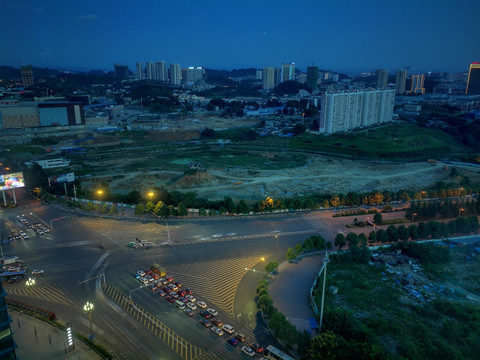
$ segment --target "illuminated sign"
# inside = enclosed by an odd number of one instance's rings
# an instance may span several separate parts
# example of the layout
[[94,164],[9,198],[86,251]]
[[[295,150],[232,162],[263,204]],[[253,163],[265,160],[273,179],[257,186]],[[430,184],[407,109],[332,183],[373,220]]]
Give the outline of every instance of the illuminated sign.
[[75,347],[73,335],[72,331],[71,324],[69,321],[66,325],[66,332],[68,348],[68,352],[76,348]]
[[20,188],[25,186],[24,181],[23,172],[18,172],[20,173],[14,173],[10,174],[0,175],[0,190],[2,191],[14,188]]

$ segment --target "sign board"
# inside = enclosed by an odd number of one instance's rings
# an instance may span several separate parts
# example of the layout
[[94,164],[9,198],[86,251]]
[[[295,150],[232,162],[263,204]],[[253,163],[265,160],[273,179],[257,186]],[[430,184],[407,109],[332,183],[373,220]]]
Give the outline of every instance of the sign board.
[[0,191],[8,190],[8,189],[25,187],[23,175],[22,171],[17,173],[14,173],[10,174],[0,175]]
[[74,182],[75,181],[75,177],[73,172],[56,176],[54,176],[49,178],[49,183],[52,184],[59,184],[63,183]]

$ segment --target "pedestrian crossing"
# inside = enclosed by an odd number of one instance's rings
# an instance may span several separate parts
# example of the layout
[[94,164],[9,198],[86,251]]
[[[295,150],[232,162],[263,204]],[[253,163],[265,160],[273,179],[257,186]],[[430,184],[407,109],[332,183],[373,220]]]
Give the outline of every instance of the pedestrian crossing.
[[59,289],[54,285],[50,283],[40,284],[29,287],[23,283],[19,283],[12,285],[4,285],[4,289],[5,289],[8,295],[20,296],[25,297],[36,298],[49,301],[58,303],[62,303],[66,305],[74,305],[74,302],[70,298],[66,296],[64,292]]
[[142,307],[130,299],[123,293],[111,284],[107,283],[104,288],[104,293],[109,297],[146,328],[169,347],[184,360],[215,360],[219,358],[211,353],[206,352],[200,348],[188,342],[147,311]]
[[225,260],[201,262],[178,265],[170,265],[167,272],[176,279],[181,281],[187,287],[193,288],[200,297],[208,298],[209,302],[215,307],[224,311],[232,317],[234,314],[234,300],[238,285],[247,272],[254,266],[261,261],[258,257],[251,256],[230,260]]

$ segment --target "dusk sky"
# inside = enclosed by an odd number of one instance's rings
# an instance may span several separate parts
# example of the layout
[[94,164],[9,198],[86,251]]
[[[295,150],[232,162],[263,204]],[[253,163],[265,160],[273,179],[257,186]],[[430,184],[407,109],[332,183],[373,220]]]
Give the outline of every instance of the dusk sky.
[[297,67],[303,71],[313,63],[322,69],[351,73],[386,68],[393,71],[410,65],[410,72],[440,71],[457,72],[467,71],[471,61],[480,61],[480,1],[476,0],[404,0],[400,1],[380,0],[302,0],[298,1],[268,0],[141,1],[133,2],[102,0],[65,1],[51,0],[0,0],[0,65],[16,66],[30,64],[37,67],[52,67],[113,70],[113,63],[127,64],[133,72],[136,61],[162,61],[180,63],[181,67],[198,66],[219,69],[277,67],[283,62],[295,62]]

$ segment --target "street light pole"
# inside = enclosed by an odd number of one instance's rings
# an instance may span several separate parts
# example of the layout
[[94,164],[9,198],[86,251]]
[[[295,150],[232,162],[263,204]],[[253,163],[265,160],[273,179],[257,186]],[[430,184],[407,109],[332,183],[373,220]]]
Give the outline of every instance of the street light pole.
[[323,285],[322,296],[321,307],[320,316],[320,320],[319,331],[321,331],[323,321],[324,301],[325,293],[326,281],[327,265],[329,261],[328,255],[328,251],[326,251],[325,257],[324,274]]
[[88,314],[90,329],[90,338],[89,336],[90,341],[93,341],[94,337],[94,335],[92,325],[91,314],[94,307],[92,303],[88,302],[84,305],[83,310]]

